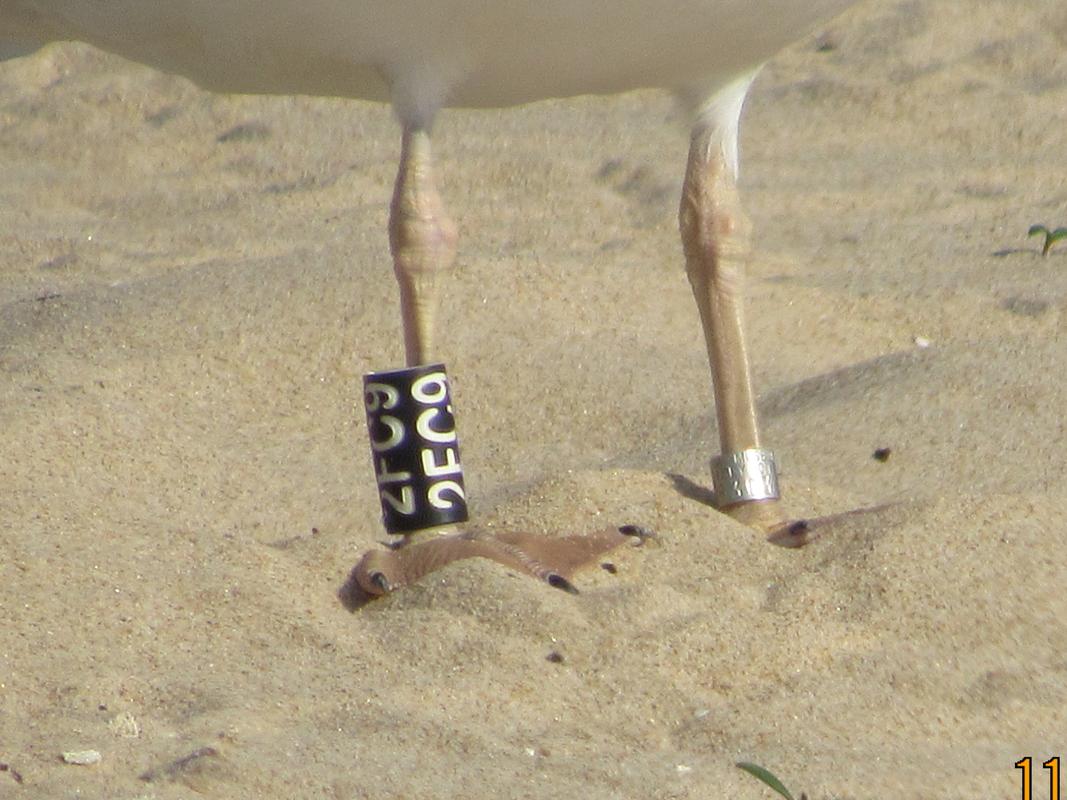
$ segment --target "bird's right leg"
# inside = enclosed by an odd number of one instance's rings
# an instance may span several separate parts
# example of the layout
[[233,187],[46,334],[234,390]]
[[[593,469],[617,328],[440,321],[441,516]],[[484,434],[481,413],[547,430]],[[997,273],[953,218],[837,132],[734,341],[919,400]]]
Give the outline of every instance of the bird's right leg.
[[404,125],[401,158],[392,200],[389,224],[389,236],[395,274],[399,285],[407,366],[426,364],[432,359],[433,331],[439,300],[441,278],[452,266],[455,260],[457,240],[456,226],[446,212],[433,177],[430,137],[428,128]]
[[680,210],[680,225],[689,280],[698,306],[709,354],[722,455],[713,460],[713,481],[717,507],[747,525],[766,531],[779,528],[784,521],[778,498],[776,466],[772,454],[761,446],[742,313],[742,287],[748,251],[749,224],[737,197],[735,168],[726,152],[723,127],[710,122],[699,122],[693,132]]
[[711,460],[716,507],[739,521],[768,534],[768,541],[787,547],[800,547],[832,527],[862,515],[883,512],[889,505],[867,507],[815,518],[789,520],[778,497],[777,467],[774,457],[761,443],[742,313],[743,276],[749,249],[749,223],[741,208],[736,187],[736,160],[729,157],[724,141],[733,134],[725,125],[736,124],[736,115],[725,123],[712,117],[698,121],[693,133],[680,210],[680,223],[688,276],[701,316],[711,369],[722,454]]

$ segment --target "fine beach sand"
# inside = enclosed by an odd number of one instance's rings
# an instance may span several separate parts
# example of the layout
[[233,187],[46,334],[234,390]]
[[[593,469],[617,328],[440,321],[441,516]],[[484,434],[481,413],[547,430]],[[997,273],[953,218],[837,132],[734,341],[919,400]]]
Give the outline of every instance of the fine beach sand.
[[[707,458],[717,450],[705,351],[677,240],[676,203],[688,141],[685,120],[661,92],[549,102],[506,111],[444,113],[436,127],[437,176],[463,238],[441,319],[438,353],[452,375],[472,512],[479,525],[566,535],[631,522],[656,530],[659,544],[611,555],[617,574],[596,568],[577,575],[575,597],[481,560],[454,564],[417,586],[352,610],[338,596],[360,554],[383,540],[361,402],[362,374],[402,366],[397,300],[384,229],[400,137],[387,107],[332,99],[222,97],[81,45],[58,45],[0,65],[0,757],[0,798],[180,798],[770,798],[770,791],[732,765],[742,759],[769,766],[796,793],[822,798],[1018,798],[1020,757],[1035,757],[1035,798],[1048,798],[1048,757],[1067,758],[1067,242],[1042,260],[1030,224],[1067,225],[1067,10],[1061,0],[869,0],[772,61],[753,89],[742,126],[742,193],[756,229],[747,318],[765,438],[782,460],[784,492],[798,517],[891,504],[851,518],[805,550],[775,548],[706,505]],[[99,751],[95,766],[64,764],[63,752]]]

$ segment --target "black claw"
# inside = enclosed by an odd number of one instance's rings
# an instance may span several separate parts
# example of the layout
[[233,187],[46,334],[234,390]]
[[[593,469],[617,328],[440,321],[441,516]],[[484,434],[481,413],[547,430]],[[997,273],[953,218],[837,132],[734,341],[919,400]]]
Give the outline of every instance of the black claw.
[[632,536],[643,542],[647,539],[655,537],[655,534],[650,530],[642,526],[637,525],[627,524],[618,527],[618,531],[623,534],[628,536]]
[[393,589],[393,587],[383,572],[375,572],[370,575],[370,581],[384,593],[390,593]]
[[557,573],[551,573],[546,579],[549,584],[554,587],[565,591],[572,594],[579,594],[578,589],[565,578]]

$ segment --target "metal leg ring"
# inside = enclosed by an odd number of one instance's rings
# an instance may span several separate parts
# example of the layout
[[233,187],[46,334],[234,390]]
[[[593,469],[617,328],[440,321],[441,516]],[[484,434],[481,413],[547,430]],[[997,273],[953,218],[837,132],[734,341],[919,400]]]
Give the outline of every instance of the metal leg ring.
[[779,499],[779,491],[776,459],[771,449],[753,448],[714,457],[711,461],[712,484],[717,508],[723,508],[745,502]]

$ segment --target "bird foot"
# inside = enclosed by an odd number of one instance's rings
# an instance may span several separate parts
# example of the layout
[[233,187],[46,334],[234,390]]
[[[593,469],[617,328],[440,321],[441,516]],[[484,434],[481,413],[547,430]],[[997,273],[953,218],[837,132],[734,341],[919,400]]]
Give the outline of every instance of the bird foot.
[[781,502],[775,498],[769,500],[751,501],[728,506],[719,510],[742,524],[761,532],[768,533],[778,530],[782,526],[788,524],[788,520]]
[[776,545],[789,548],[799,548],[817,539],[837,526],[852,520],[858,516],[881,512],[891,507],[891,503],[859,508],[833,514],[808,518],[797,518],[788,516],[780,500],[764,500],[733,505],[719,510],[735,520],[765,535],[767,541]]
[[818,517],[797,519],[781,523],[767,532],[766,541],[776,545],[789,548],[798,548],[808,544],[839,525],[851,521],[860,516],[883,512],[895,504],[889,503],[859,508]]
[[365,553],[354,569],[350,579],[368,596],[387,594],[419,580],[454,561],[477,557],[485,558],[543,581],[553,587],[575,594],[579,593],[570,580],[575,572],[597,561],[599,557],[628,542],[642,545],[656,534],[639,525],[622,525],[583,535],[556,537],[518,531],[490,531],[474,529],[432,536],[420,536],[418,541],[407,538],[399,543]]

